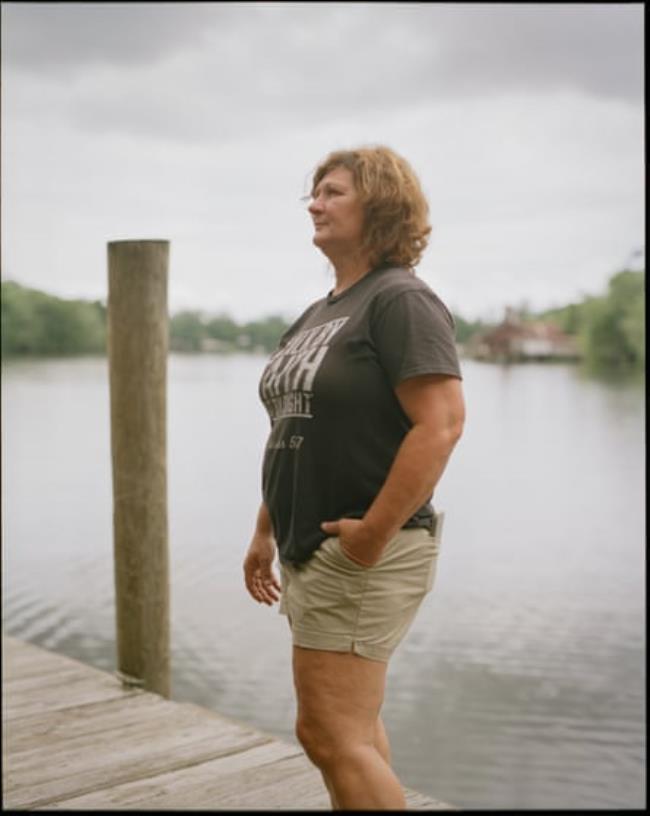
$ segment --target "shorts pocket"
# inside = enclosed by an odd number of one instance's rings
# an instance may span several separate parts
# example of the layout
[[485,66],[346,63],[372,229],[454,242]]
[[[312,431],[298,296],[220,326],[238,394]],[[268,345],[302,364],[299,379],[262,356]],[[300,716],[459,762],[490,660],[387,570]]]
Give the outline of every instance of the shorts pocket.
[[368,568],[359,564],[348,556],[345,552],[341,544],[340,536],[338,536],[327,538],[320,547],[332,553],[333,557],[341,563],[345,564],[349,568],[358,571],[364,571]]

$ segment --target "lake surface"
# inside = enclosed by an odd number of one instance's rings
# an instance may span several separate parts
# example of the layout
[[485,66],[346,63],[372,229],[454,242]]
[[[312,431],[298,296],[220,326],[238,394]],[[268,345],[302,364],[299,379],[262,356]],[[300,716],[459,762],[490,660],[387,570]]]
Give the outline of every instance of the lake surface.
[[[645,806],[645,488],[644,386],[588,378],[573,366],[533,364],[507,367],[464,361],[467,427],[436,493],[436,506],[447,511],[436,584],[390,664],[384,714],[397,772],[406,785],[464,808],[637,808]],[[241,564],[260,502],[260,464],[269,423],[256,394],[263,356],[171,356],[169,361],[168,460],[172,622],[173,698],[205,705],[293,742],[294,711],[288,627],[275,608],[256,605],[243,590]],[[5,632],[111,671],[115,666],[108,363],[101,358],[6,363],[2,378],[3,619]]]

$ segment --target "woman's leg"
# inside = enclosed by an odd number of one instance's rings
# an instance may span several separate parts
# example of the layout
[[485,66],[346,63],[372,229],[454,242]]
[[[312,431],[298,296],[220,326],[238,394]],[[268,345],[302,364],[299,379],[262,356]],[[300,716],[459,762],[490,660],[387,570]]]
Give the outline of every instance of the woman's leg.
[[387,734],[382,720],[380,716],[378,716],[375,727],[374,744],[376,748],[386,763],[390,766],[391,760],[390,748]]
[[335,795],[334,789],[331,782],[325,772],[321,771],[322,778],[325,785],[327,789],[329,794],[332,807],[332,810],[336,811],[341,810]]
[[405,809],[404,795],[400,783],[388,764],[388,743],[379,716],[384,694],[386,663],[366,659],[352,653],[332,652],[294,647],[293,654],[294,681],[298,706],[296,733],[308,756],[321,771],[335,807],[342,809]]
[[[376,722],[374,738],[374,746],[387,764],[390,765],[390,749],[388,739],[383,722],[379,715]],[[329,793],[333,810],[340,810],[333,786],[328,777],[322,770],[321,772],[324,783]]]

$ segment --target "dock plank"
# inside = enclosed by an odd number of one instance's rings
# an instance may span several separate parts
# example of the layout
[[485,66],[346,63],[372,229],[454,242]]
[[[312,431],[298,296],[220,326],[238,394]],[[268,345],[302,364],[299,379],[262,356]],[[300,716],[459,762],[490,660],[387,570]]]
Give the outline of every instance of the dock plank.
[[49,683],[41,682],[26,686],[14,686],[10,683],[6,684],[3,696],[3,720],[7,722],[20,717],[37,714],[45,714],[49,711],[64,709],[118,698],[122,700],[138,691],[133,690],[123,690],[118,682],[109,676],[104,680],[98,680],[93,677],[86,678],[82,677],[68,678],[63,682],[57,682],[59,677],[57,674]]
[[44,714],[34,714],[16,718],[9,723],[3,722],[3,732],[11,741],[12,754],[28,750],[34,746],[57,750],[57,743],[64,743],[83,735],[101,734],[113,730],[119,731],[122,727],[129,728],[135,722],[142,721],[149,717],[157,717],[162,707],[160,698],[139,694],[135,694],[125,698],[118,697],[112,700],[80,706],[76,708],[49,711]]
[[[125,689],[116,676],[3,635],[3,806],[10,809],[191,810],[238,809],[330,810],[329,800],[320,775],[297,744],[288,744],[245,724],[190,703],[177,703],[140,689]],[[445,810],[457,809],[411,790],[405,791],[408,809]]]
[[269,740],[267,736],[235,726],[226,728],[211,721],[193,723],[186,720],[183,712],[175,712],[175,716],[138,723],[138,727],[117,733],[111,730],[107,735],[90,734],[66,743],[59,743],[55,752],[51,752],[47,763],[43,763],[43,750],[39,748],[10,754],[5,761],[8,783],[5,791],[6,801],[17,807],[35,807],[118,783],[155,775],[161,772],[180,769],[211,759],[243,750]]
[[87,665],[67,656],[50,651],[32,644],[20,641],[3,633],[2,638],[2,670],[3,682],[14,677],[41,673],[45,670],[49,674],[53,674],[60,670],[83,669],[86,676],[94,676],[107,675],[105,671]]
[[[304,757],[296,746],[274,741],[239,753],[208,761],[178,771],[165,773],[116,786],[79,797],[72,798],[53,806],[54,809],[95,809],[101,807],[113,809],[159,810],[182,809],[213,809],[220,805],[230,790],[235,789],[241,793],[246,783],[246,773],[259,778],[271,769],[271,774],[284,760]],[[260,807],[260,798],[255,800]],[[287,799],[287,792],[285,788],[285,803]]]
[[12,754],[20,754],[35,747],[39,749],[49,748],[55,750],[62,746],[71,745],[80,738],[97,735],[100,739],[112,732],[116,734],[137,730],[142,726],[146,728],[149,721],[157,723],[166,718],[168,727],[175,720],[179,725],[212,720],[219,731],[227,731],[234,724],[216,713],[187,703],[171,703],[158,696],[144,693],[135,693],[123,698],[119,697],[103,702],[22,717],[3,724],[3,733],[10,735]]

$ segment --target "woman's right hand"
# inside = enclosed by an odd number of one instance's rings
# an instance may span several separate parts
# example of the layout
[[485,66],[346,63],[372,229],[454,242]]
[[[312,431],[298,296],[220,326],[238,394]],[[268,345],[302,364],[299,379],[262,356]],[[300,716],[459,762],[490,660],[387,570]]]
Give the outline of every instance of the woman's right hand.
[[249,546],[243,565],[245,582],[246,587],[250,595],[258,602],[265,603],[270,606],[279,599],[281,588],[280,584],[272,566],[276,551],[274,536],[256,531]]

